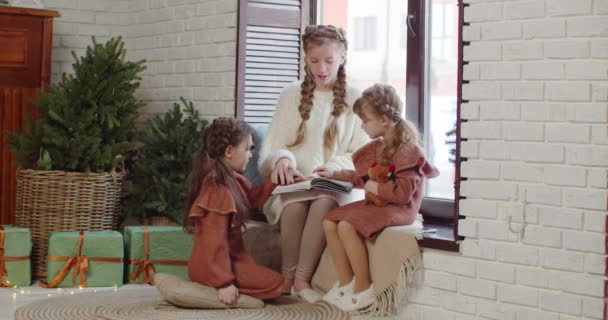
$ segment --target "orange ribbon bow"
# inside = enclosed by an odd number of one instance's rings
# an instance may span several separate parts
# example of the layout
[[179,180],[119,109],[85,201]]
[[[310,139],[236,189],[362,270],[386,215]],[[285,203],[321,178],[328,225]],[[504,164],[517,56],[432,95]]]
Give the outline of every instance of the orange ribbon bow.
[[8,280],[4,279],[4,275],[8,275],[8,271],[6,268],[5,262],[10,261],[19,261],[31,259],[29,256],[11,257],[5,257],[4,255],[5,247],[4,249],[5,235],[5,230],[3,226],[0,226],[0,287],[15,287]]
[[151,260],[149,252],[149,231],[145,228],[143,228],[144,250],[144,259],[130,259],[130,264],[136,265],[135,271],[128,275],[128,280],[135,280],[139,278],[141,273],[143,272],[143,283],[151,285],[153,284],[152,281],[155,275],[155,269],[154,264],[183,265],[187,265],[189,261],[179,260],[161,259],[157,259]]
[[119,263],[123,263],[123,258],[99,257],[89,257],[82,255],[82,248],[84,241],[84,232],[80,230],[78,241],[78,251],[77,256],[48,256],[48,261],[66,261],[66,262],[60,271],[49,283],[42,281],[40,282],[40,286],[44,288],[53,288],[63,281],[63,280],[71,269],[74,268],[74,272],[72,274],[72,283],[75,285],[76,278],[79,277],[79,286],[86,287],[87,285],[86,272],[89,266],[89,261],[114,262]]

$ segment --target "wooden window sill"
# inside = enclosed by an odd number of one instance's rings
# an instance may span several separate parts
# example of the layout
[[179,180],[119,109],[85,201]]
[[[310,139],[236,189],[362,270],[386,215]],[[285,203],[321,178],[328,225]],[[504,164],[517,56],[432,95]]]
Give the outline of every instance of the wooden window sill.
[[434,249],[446,251],[459,252],[459,240],[454,239],[454,232],[453,225],[440,224],[424,221],[424,229],[427,230],[431,229],[435,229],[438,231],[431,233],[423,233],[423,239],[418,241],[420,246],[424,248]]

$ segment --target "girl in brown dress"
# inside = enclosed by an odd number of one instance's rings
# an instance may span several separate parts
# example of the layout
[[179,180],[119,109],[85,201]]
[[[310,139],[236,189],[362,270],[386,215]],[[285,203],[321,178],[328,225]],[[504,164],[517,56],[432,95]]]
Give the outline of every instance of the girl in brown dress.
[[[328,246],[340,280],[322,299],[334,304],[346,311],[360,310],[372,304],[375,298],[369,270],[368,256],[364,241],[372,238],[385,227],[411,224],[416,218],[423,198],[425,178],[438,176],[438,170],[426,160],[419,144],[419,133],[413,124],[401,118],[402,104],[394,89],[387,85],[376,84],[364,91],[362,95],[354,104],[354,111],[363,121],[362,128],[373,140],[354,153],[352,157],[356,170],[343,170],[333,171],[325,167],[314,169],[319,175],[336,179],[350,181],[381,199],[386,205],[380,206],[361,200],[332,210],[325,216],[324,229]],[[388,167],[388,181],[379,183],[368,178],[368,168],[378,165]]]
[[219,289],[219,300],[227,304],[234,304],[237,300],[240,292],[261,299],[269,299],[277,297],[282,293],[284,278],[278,273],[257,264],[245,250],[241,233],[250,208],[261,206],[275,187],[269,178],[261,186],[254,186],[239,172],[243,172],[250,158],[253,145],[251,130],[247,123],[230,118],[220,118],[213,121],[206,131],[203,138],[204,147],[197,154],[193,164],[193,170],[187,198],[187,214],[184,220],[184,227],[194,234],[194,245],[188,265],[188,274],[192,281]]

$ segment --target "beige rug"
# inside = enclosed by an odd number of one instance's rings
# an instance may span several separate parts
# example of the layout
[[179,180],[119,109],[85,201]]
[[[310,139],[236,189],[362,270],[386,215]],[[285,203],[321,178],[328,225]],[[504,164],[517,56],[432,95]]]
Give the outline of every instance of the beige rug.
[[80,320],[84,319],[115,320],[174,320],[178,319],[197,320],[232,319],[236,320],[255,319],[264,320],[285,319],[306,320],[337,319],[335,320],[350,319],[349,315],[339,309],[324,302],[313,304],[304,303],[289,297],[282,297],[260,309],[237,309],[215,310],[180,309],[163,300],[157,290],[145,290],[108,291],[93,293],[88,293],[52,298],[36,302],[20,307],[15,314],[15,320]]

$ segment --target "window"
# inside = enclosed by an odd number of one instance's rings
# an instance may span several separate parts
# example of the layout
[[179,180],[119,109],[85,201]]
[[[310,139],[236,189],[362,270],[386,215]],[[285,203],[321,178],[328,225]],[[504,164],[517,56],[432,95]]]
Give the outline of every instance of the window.
[[263,124],[271,121],[279,94],[283,87],[299,78],[303,73],[302,56],[300,42],[300,35],[303,29],[310,21],[310,0],[239,0],[238,23],[237,69],[236,90],[236,113],[237,117],[253,124]]
[[458,251],[458,207],[459,146],[457,142],[459,138],[458,116],[460,100],[462,65],[461,37],[463,4],[457,0],[388,0],[379,2],[366,0],[239,0],[239,15],[237,81],[237,116],[251,123],[270,123],[279,92],[288,83],[302,77],[302,54],[299,35],[308,23],[331,24],[345,28],[351,48],[348,52],[347,65],[349,82],[363,89],[377,82],[389,84],[396,88],[406,106],[403,116],[417,124],[422,132],[427,156],[441,171],[440,177],[428,180],[422,209],[426,227],[437,229],[437,233],[425,235],[423,246]]
[[376,29],[377,17],[368,16],[366,17],[360,17],[354,18],[354,46],[353,50],[376,50]]
[[[458,216],[455,209],[457,167],[454,159],[457,123],[459,76],[459,6],[457,0],[389,0],[380,2],[363,0],[342,0],[342,6],[338,6],[331,0],[317,0],[318,24],[332,24],[343,27],[354,44],[354,49],[348,52],[348,74],[350,82],[364,88],[376,82],[391,84],[399,91],[406,106],[404,117],[418,124],[423,136],[427,157],[439,168],[441,175],[437,178],[428,180],[422,211],[425,218],[425,225],[439,231],[429,237],[430,246],[457,251],[457,224]],[[372,42],[378,46],[372,51],[365,51]]]
[[399,30],[401,34],[399,41],[401,50],[402,49],[407,49],[407,33],[409,32],[407,23],[407,15],[406,13],[402,13],[400,19],[400,28]]
[[430,197],[442,199],[454,200],[454,166],[451,161],[450,148],[452,144],[448,143],[454,137],[446,136],[456,125],[456,115],[458,75],[458,59],[457,52],[458,42],[455,33],[448,30],[457,30],[458,26],[457,22],[458,8],[453,0],[431,0],[431,40],[430,47],[427,51],[427,59],[430,63],[430,72],[427,78],[429,90],[425,90],[425,99],[429,101],[425,107],[424,117],[426,132],[427,154],[443,174],[436,179],[429,180],[427,194]]
[[407,1],[390,1],[346,0],[338,2],[330,0],[319,0],[317,4],[318,17],[317,24],[330,24],[344,28],[352,48],[358,36],[370,34],[364,32],[359,34],[358,27],[363,18],[375,21],[374,35],[376,50],[358,50],[350,49],[347,53],[347,69],[348,82],[360,88],[366,88],[378,82],[390,84],[395,87],[404,102],[406,98],[406,51],[400,48],[404,35],[400,30],[402,13],[407,12]]
[[443,60],[452,60],[457,56],[456,47],[454,44],[455,32],[457,25],[457,8],[452,1],[432,1],[431,12],[432,10],[432,24],[431,28],[432,34],[432,58],[434,61]]

